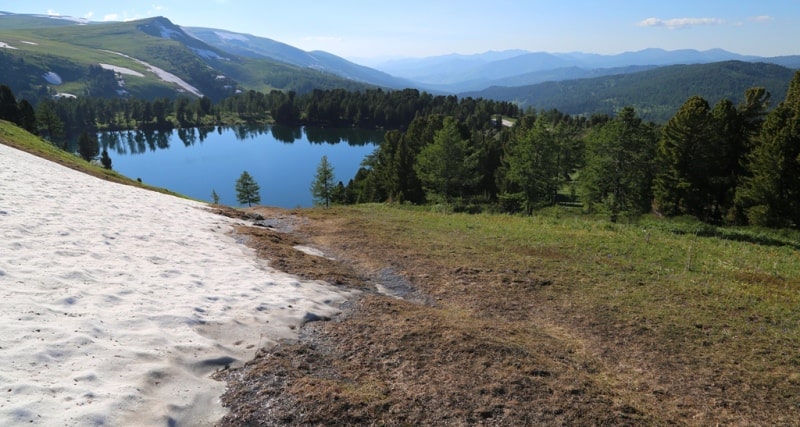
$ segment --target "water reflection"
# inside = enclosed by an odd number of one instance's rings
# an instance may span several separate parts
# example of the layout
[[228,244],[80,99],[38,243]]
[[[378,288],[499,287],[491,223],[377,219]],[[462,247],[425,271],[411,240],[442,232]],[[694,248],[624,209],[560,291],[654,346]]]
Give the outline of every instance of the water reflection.
[[209,200],[213,190],[219,197],[221,203],[233,206],[238,205],[234,185],[243,171],[248,171],[261,186],[261,199],[263,204],[289,208],[310,206],[312,201],[309,189],[321,157],[325,155],[334,168],[335,180],[346,183],[355,176],[364,158],[372,153],[383,138],[383,132],[352,129],[330,129],[272,126],[235,126],[179,129],[159,132],[131,131],[100,133],[98,137],[101,145],[111,155],[113,168],[121,174],[154,186],[166,188],[199,200]]
[[293,127],[277,125],[241,125],[229,127],[225,126],[198,128],[182,128],[159,131],[147,130],[133,130],[99,133],[98,137],[101,147],[117,154],[128,155],[140,154],[159,149],[169,149],[174,134],[187,147],[204,142],[210,133],[215,132],[221,135],[229,131],[238,140],[243,141],[257,138],[268,135],[278,141],[289,144],[302,140],[317,144],[333,144],[346,143],[352,146],[361,146],[378,143],[382,138],[381,132],[358,129],[345,129],[306,127]]

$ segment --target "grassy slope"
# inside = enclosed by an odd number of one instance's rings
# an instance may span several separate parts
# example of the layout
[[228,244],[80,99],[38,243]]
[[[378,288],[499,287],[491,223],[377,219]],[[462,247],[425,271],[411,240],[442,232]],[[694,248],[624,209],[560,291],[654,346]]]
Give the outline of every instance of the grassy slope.
[[[243,58],[217,51],[224,60],[209,59],[203,60],[187,47],[209,50],[215,49],[187,36],[185,43],[146,34],[140,27],[152,24],[157,18],[117,23],[107,23],[79,26],[75,25],[28,29],[12,28],[0,29],[0,41],[7,42],[18,48],[4,53],[24,57],[26,61],[33,61],[42,71],[59,70],[59,63],[66,62],[86,68],[92,64],[105,63],[125,67],[145,74],[145,78],[125,75],[128,90],[135,96],[150,98],[174,95],[176,87],[165,83],[146,71],[146,67],[132,60],[106,51],[120,52],[164,69],[180,77],[205,93],[211,90],[214,75],[219,74],[208,70],[209,65],[236,81],[244,88],[262,91],[287,88],[304,91],[314,87],[325,88],[343,87],[353,90],[365,89],[367,85],[317,71],[266,59]],[[66,76],[66,88],[71,89],[69,83],[81,90],[84,76]],[[37,44],[20,43],[24,41]]]
[[286,346],[260,356],[245,371],[252,381],[267,381],[261,386],[232,387],[231,402],[255,401],[252,405],[234,406],[236,416],[262,416],[258,408],[269,407],[272,415],[296,424],[338,422],[399,424],[589,425],[797,425],[800,415],[800,256],[800,234],[749,229],[718,229],[687,221],[646,218],[634,225],[614,224],[566,210],[548,211],[530,218],[499,215],[446,215],[426,210],[372,205],[303,211],[312,221],[304,230],[312,243],[372,274],[371,281],[386,281],[386,268],[404,276],[430,298],[431,306],[368,295],[356,310],[360,315],[318,326],[312,343]]

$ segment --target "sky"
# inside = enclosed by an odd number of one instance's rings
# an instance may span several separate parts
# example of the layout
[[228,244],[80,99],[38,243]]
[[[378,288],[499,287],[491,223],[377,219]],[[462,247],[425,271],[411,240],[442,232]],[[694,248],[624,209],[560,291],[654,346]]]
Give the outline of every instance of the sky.
[[215,28],[270,38],[308,51],[321,50],[364,63],[388,58],[437,56],[454,53],[469,54],[516,49],[538,52],[579,52],[613,54],[650,48],[702,50],[720,48],[736,53],[763,56],[800,55],[800,0],[404,0],[400,1],[322,0],[87,0],[66,2],[62,0],[0,0],[0,11],[70,16],[97,21],[124,21],[164,15],[177,25]]

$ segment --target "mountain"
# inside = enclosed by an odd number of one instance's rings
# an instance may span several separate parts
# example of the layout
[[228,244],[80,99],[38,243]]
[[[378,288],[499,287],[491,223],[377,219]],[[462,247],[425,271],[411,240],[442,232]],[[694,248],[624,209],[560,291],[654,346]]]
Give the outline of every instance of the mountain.
[[[214,47],[188,34],[180,27],[162,17],[127,22],[91,23],[33,15],[20,15],[4,12],[0,17],[0,67],[3,71],[3,84],[9,85],[15,93],[30,100],[34,100],[57,93],[82,95],[88,92],[100,96],[131,96],[150,99],[188,94],[220,99],[242,90],[253,89],[262,91],[276,89],[304,92],[316,88],[325,89],[340,88],[360,90],[373,86],[325,72],[264,57],[245,57]],[[117,82],[108,85],[109,75]]]
[[539,109],[556,109],[572,115],[591,115],[597,113],[611,113],[631,105],[643,119],[664,122],[674,115],[683,103],[692,96],[700,95],[712,105],[722,99],[729,99],[736,103],[741,102],[746,89],[755,86],[763,86],[771,93],[774,99],[780,99],[784,96],[795,71],[785,67],[773,64],[738,61],[727,61],[705,64],[677,65],[659,67],[639,72],[573,80],[553,81],[533,85],[514,87],[493,87],[481,91],[467,92],[459,95],[515,102],[526,108]]
[[702,51],[687,49],[670,51],[654,48],[612,55],[604,55],[578,52],[564,53],[529,52],[517,50],[470,55],[447,55],[416,59],[393,60],[373,65],[378,69],[397,76],[417,81],[423,87],[429,90],[447,91],[455,93],[478,90],[492,86],[517,85],[527,85],[551,81],[558,81],[640,71],[656,67],[680,64],[701,64],[734,60],[752,62],[767,62],[794,68],[800,68],[800,56],[770,58],[742,55],[719,49]]
[[17,14],[10,12],[0,11],[0,28],[5,29],[18,29],[45,28],[59,26],[84,25],[92,23],[90,21],[80,18],[47,15],[31,14]]
[[[702,86],[712,99],[723,92],[725,97],[741,97],[742,85],[762,85],[772,89],[779,73],[766,71],[759,77],[729,72],[731,61],[742,63],[770,63],[793,69],[800,68],[800,55],[765,58],[741,55],[718,49],[704,51],[649,49],[612,55],[576,52],[564,53],[529,52],[522,50],[491,51],[474,55],[447,55],[417,59],[396,59],[377,65],[380,71],[351,62],[326,52],[316,51],[307,52],[278,41],[220,29],[176,26],[164,16],[128,22],[100,23],[71,18],[0,12],[0,57],[1,83],[10,86],[16,95],[32,101],[56,94],[116,97],[130,96],[150,99],[183,95],[206,96],[218,100],[242,90],[266,91],[276,89],[302,93],[317,89],[415,88],[430,92],[479,96],[515,101],[538,108],[558,108],[568,112],[611,111],[623,104],[640,105],[656,118],[673,109],[675,100],[655,99],[667,96],[659,85],[648,86],[648,80],[665,78],[683,82],[684,87],[676,87],[676,83],[664,82],[682,103],[687,88]],[[726,63],[718,76],[671,67]],[[640,94],[629,90],[627,86],[648,91]],[[591,87],[596,92],[582,92]],[[689,81],[693,76],[702,82]],[[663,66],[669,70],[657,73]]]
[[315,51],[307,52],[284,43],[267,38],[224,30],[210,28],[190,27],[181,27],[190,35],[204,42],[221,50],[245,57],[254,58],[264,58],[278,61],[300,67],[313,69],[333,74],[347,79],[383,87],[401,89],[415,86],[414,82],[394,77],[384,72],[353,63],[335,55],[322,51]]

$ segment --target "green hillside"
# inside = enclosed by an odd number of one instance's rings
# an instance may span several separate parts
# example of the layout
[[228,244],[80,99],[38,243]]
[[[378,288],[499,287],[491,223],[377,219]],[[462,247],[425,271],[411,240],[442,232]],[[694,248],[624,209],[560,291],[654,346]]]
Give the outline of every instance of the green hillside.
[[517,87],[493,87],[482,91],[463,94],[469,96],[516,102],[525,108],[544,109],[554,108],[566,113],[589,115],[596,113],[611,113],[631,105],[642,118],[658,122],[666,122],[690,96],[698,95],[713,103],[725,98],[739,103],[747,87],[762,86],[776,96],[786,93],[788,83],[792,78],[794,70],[773,64],[729,61],[708,64],[668,66],[636,73],[615,75],[595,78],[542,83],[536,85]]
[[[57,93],[79,95],[90,94],[103,97],[128,96],[150,99],[161,97],[175,97],[181,94],[203,95],[217,100],[233,94],[238,90],[291,90],[303,92],[316,88],[365,89],[365,85],[315,70],[293,66],[265,58],[246,58],[224,52],[188,35],[179,27],[162,17],[127,22],[101,23],[86,25],[65,25],[57,20],[18,15],[0,16],[0,41],[6,46],[0,50],[0,66],[4,71],[1,83],[9,86],[22,97],[33,100]],[[103,63],[104,72],[96,68]],[[116,85],[106,82],[116,79]]]

